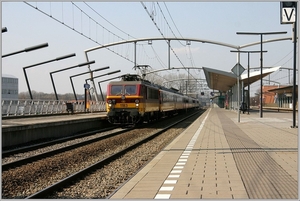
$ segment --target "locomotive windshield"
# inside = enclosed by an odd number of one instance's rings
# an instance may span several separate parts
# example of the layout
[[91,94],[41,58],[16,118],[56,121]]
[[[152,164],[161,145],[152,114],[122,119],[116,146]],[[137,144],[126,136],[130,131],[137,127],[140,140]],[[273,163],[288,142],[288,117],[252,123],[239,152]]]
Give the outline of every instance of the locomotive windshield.
[[111,95],[118,95],[122,94],[122,92],[123,86],[121,85],[112,85],[111,88]]
[[111,88],[110,94],[113,95],[123,95],[121,94],[128,95],[136,95],[137,93],[137,89],[136,85],[124,85],[126,86],[120,85],[112,85]]
[[125,88],[125,95],[132,95],[136,94],[136,85],[126,85]]

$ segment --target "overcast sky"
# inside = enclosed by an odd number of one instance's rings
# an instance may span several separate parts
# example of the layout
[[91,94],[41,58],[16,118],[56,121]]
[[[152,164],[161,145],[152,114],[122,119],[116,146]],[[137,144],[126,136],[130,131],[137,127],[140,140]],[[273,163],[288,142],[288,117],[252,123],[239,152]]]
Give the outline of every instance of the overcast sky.
[[[86,62],[85,50],[101,45],[127,40],[144,38],[165,37],[190,38],[212,41],[239,46],[246,44],[260,41],[260,35],[237,35],[236,32],[278,32],[287,31],[287,34],[275,35],[265,35],[264,39],[292,37],[292,25],[285,25],[280,23],[280,2],[164,2],[102,2],[50,2],[33,2],[27,4],[23,2],[2,2],[2,27],[7,27],[8,31],[2,34],[2,55],[21,50],[28,47],[48,42],[49,47],[30,52],[22,53],[2,58],[2,73],[12,75],[19,78],[19,92],[27,91],[23,69],[26,66],[54,59],[58,57],[73,53],[77,56],[63,60],[37,66],[26,70],[30,84],[31,90],[48,93],[54,93],[49,73],[58,70]],[[193,42],[187,46],[185,41],[171,41],[171,49],[170,67],[207,67],[230,72],[237,61],[236,53],[231,53],[232,48],[206,43]],[[127,73],[136,73],[134,69],[134,45],[132,43],[111,47],[110,50],[105,49],[97,50],[88,53],[89,60],[97,61],[90,66],[92,70],[109,65],[109,69],[93,73],[96,76],[120,69],[121,73],[95,79],[96,83],[103,80]],[[152,45],[142,41],[137,43],[137,64],[150,65],[153,70],[168,68],[168,47],[165,40],[152,41]],[[293,44],[291,40],[263,44],[266,51],[263,61],[265,67],[282,66],[293,69]],[[57,93],[72,93],[69,76],[88,71],[88,66],[60,72],[53,75]],[[286,69],[272,74],[270,78],[274,81],[283,84],[288,84],[289,73]],[[77,93],[83,93],[83,84],[90,75],[86,74],[73,79]],[[251,54],[250,67],[260,67],[259,54]],[[247,54],[241,54],[241,64],[247,69]],[[197,70],[190,70],[196,78],[206,78]],[[242,50],[260,50],[260,46],[256,45]],[[106,83],[102,83],[102,90],[106,91]],[[177,73],[174,69],[163,73]],[[254,83],[252,87],[259,88],[259,83]],[[180,69],[180,73],[187,72]],[[96,91],[100,91],[97,84]]]

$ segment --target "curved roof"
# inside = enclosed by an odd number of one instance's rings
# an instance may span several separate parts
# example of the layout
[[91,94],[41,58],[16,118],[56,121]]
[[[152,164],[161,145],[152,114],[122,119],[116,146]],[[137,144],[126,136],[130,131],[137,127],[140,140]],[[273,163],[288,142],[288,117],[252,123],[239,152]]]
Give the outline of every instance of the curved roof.
[[[237,77],[234,73],[230,72],[223,71],[205,67],[203,67],[204,72],[207,82],[209,88],[223,92],[227,91],[234,86],[237,82]],[[253,71],[255,72],[250,72],[249,79],[249,83],[248,80],[248,76],[246,72],[246,74],[242,74],[240,78],[241,81],[244,81],[244,85],[245,87],[259,80],[260,80],[260,71]],[[263,70],[262,78],[276,71],[281,67],[279,66],[280,67],[275,67],[268,69]]]

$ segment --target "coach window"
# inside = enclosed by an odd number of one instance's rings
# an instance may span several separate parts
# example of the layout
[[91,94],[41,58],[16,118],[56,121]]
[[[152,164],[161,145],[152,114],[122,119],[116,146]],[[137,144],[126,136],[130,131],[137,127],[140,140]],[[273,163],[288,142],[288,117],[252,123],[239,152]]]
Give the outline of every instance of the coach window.
[[131,95],[136,94],[136,86],[134,85],[126,85],[125,88],[125,95]]
[[120,85],[112,85],[111,88],[111,95],[118,95],[122,94],[122,88],[124,88]]

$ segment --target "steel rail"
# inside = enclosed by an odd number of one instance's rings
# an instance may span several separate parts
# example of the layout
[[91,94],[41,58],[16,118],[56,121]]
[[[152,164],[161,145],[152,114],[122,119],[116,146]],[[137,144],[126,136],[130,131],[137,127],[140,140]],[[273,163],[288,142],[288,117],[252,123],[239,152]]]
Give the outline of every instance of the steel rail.
[[72,182],[77,180],[79,178],[83,177],[93,171],[99,168],[101,168],[105,165],[120,157],[121,156],[139,146],[151,140],[159,135],[164,132],[178,124],[195,115],[199,113],[200,112],[196,112],[166,127],[161,129],[152,135],[143,139],[136,143],[108,157],[103,159],[88,167],[78,172],[73,174],[62,180],[38,192],[32,195],[25,198],[25,199],[29,199],[44,198],[46,197],[57,190],[62,188],[66,186]]
[[103,132],[115,129],[117,127],[108,127],[110,128],[106,128],[92,131],[86,132],[80,134],[67,137],[62,137],[64,138],[57,139],[42,143],[32,145],[15,149],[9,150],[2,150],[2,159],[11,155],[26,152],[31,151],[48,146],[64,142],[78,138],[80,138],[88,136],[101,132]]
[[5,171],[9,169],[23,165],[29,163],[48,157],[67,151],[86,145],[111,137],[121,134],[130,130],[134,128],[128,128],[130,129],[125,129],[114,133],[92,139],[78,143],[69,146],[63,147],[58,149],[43,153],[29,157],[15,161],[2,165],[2,171]]

